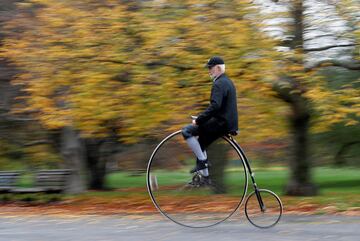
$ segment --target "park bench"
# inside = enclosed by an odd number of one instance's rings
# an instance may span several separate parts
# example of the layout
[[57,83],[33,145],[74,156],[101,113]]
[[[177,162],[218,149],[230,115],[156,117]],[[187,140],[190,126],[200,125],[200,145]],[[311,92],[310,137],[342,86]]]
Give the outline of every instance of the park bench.
[[0,192],[10,192],[14,189],[20,173],[19,171],[0,171]]
[[55,169],[53,170],[41,170],[36,173],[35,181],[35,185],[34,187],[24,188],[16,188],[12,190],[12,192],[17,193],[38,193],[42,192],[47,193],[60,193],[65,191],[67,184],[68,177],[71,173],[71,170],[67,169]]

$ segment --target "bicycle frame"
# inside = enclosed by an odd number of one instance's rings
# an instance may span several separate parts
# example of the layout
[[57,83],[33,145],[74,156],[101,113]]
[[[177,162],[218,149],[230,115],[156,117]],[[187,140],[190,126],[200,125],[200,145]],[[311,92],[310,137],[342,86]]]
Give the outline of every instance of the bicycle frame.
[[259,205],[261,209],[262,212],[265,212],[266,208],[261,197],[260,193],[255,180],[255,173],[251,171],[253,170],[251,168],[248,160],[247,157],[242,149],[235,139],[234,139],[232,135],[227,135],[227,136],[233,143],[244,158],[246,166],[246,167],[248,170],[251,177],[251,178],[255,192],[258,202],[259,200]]

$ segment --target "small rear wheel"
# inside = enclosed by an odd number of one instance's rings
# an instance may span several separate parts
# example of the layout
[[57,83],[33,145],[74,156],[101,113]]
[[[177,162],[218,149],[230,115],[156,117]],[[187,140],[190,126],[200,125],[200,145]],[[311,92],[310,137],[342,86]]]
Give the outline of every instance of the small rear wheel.
[[[283,206],[281,201],[279,197],[273,192],[269,190],[263,189],[259,189],[258,192],[259,197],[257,196],[255,191],[250,194],[247,199],[245,203],[245,212],[246,216],[250,223],[259,228],[268,228],[272,227],[278,223],[282,215],[283,210]],[[259,200],[260,197],[261,202]],[[261,205],[262,201],[263,205]]]

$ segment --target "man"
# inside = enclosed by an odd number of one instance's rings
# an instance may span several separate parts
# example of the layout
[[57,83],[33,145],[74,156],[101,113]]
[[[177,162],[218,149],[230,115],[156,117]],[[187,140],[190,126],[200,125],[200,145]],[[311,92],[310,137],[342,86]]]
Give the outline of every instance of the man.
[[210,183],[208,168],[209,162],[207,158],[206,149],[212,142],[226,134],[236,132],[238,129],[237,100],[235,87],[231,80],[225,75],[225,64],[222,58],[217,56],[214,56],[208,60],[206,66],[209,70],[209,74],[213,82],[210,99],[210,103],[206,110],[199,114],[197,118],[193,120],[192,124],[185,126],[182,130],[182,134],[189,146],[197,157],[196,166],[189,172],[193,173],[198,172],[204,177],[205,182]]

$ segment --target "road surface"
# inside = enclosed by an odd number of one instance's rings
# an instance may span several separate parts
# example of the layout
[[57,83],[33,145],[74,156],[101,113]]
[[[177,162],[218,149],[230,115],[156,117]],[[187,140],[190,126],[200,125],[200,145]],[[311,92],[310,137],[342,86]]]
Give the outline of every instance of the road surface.
[[288,241],[295,240],[304,241],[327,240],[346,241],[360,241],[360,216],[353,216],[311,215],[309,216],[285,215],[277,226],[270,229],[262,230],[255,228],[242,217],[234,218],[214,227],[202,229],[192,229],[179,226],[167,220],[159,215],[135,216],[73,216],[69,215],[63,216],[42,216],[34,214],[22,217],[18,216],[4,216],[0,217],[0,241],[66,241],[70,240],[83,241],[150,241],[178,241],[183,240],[190,241],[194,240],[199,241],[265,240],[270,241]]

